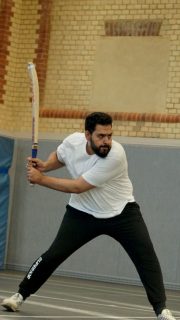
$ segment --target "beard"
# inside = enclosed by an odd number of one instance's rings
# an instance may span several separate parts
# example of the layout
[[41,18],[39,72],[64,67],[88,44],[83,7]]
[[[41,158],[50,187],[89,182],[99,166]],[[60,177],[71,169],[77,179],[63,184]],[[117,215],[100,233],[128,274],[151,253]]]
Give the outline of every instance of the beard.
[[91,140],[91,147],[95,154],[98,156],[102,158],[105,158],[107,156],[111,149],[111,146],[107,145],[102,145],[98,147],[95,144],[91,138],[90,142]]

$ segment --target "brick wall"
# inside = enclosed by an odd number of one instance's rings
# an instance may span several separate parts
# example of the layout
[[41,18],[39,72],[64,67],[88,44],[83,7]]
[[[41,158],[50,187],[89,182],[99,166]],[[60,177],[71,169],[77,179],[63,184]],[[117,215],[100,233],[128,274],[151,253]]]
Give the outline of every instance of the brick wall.
[[[0,69],[3,81],[0,91],[0,106],[2,111],[0,115],[0,123],[1,129],[7,129],[13,132],[31,132],[31,111],[29,81],[26,68],[27,62],[32,60],[36,63],[40,84],[40,104],[41,108],[40,132],[58,132],[67,133],[77,130],[83,130],[83,119],[86,113],[90,111],[89,107],[91,95],[96,47],[96,41],[101,37],[105,37],[105,21],[132,20],[156,20],[161,21],[160,36],[170,38],[170,54],[169,59],[167,97],[164,114],[157,115],[137,114],[135,109],[132,114],[121,113],[113,114],[114,120],[114,131],[116,135],[145,137],[180,138],[180,10],[179,0],[144,0],[140,1],[120,0],[69,0],[23,0],[0,0],[0,8],[4,8],[5,3],[9,5],[5,12],[0,11],[0,37],[5,45],[8,44],[8,51],[1,52]],[[2,36],[6,28],[6,37]],[[8,24],[2,23],[2,19]]]
[[3,88],[3,99],[1,107],[2,112],[0,116],[0,126],[1,130],[5,130],[11,132],[23,132],[30,130],[31,122],[30,124],[31,114],[29,81],[27,71],[27,63],[35,58],[35,50],[37,46],[37,38],[38,20],[39,16],[38,11],[38,1],[7,0],[3,0],[3,9],[0,15],[4,20],[3,29],[5,28],[6,32],[5,31],[6,36],[5,43],[8,42],[8,49],[4,61],[0,61],[1,65],[1,68],[5,82]]
[[13,15],[13,11],[14,1],[8,0],[1,0],[0,3],[0,106],[1,110],[0,115],[0,128],[3,129],[10,126],[12,117],[11,112],[11,108],[5,105],[6,90],[7,82],[7,69],[9,61],[9,52],[10,40],[9,40],[11,33],[10,26],[11,28],[11,19]]

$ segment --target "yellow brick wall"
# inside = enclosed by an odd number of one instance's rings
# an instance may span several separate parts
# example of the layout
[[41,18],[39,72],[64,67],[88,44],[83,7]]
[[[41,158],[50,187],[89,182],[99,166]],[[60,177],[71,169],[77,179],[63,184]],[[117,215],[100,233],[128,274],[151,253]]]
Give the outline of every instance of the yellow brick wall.
[[6,73],[5,77],[6,83],[4,87],[5,91],[4,98],[4,102],[1,106],[0,125],[1,130],[9,131],[12,135],[13,132],[23,132],[30,131],[31,125],[31,116],[30,93],[30,88],[27,67],[27,63],[33,59],[35,55],[36,40],[37,36],[36,33],[37,25],[36,25],[38,14],[37,15],[38,5],[38,1],[29,1],[15,0],[11,10],[11,22],[9,29],[10,34],[9,39],[8,56],[7,58],[8,62],[6,66]]
[[[162,19],[161,36],[170,38],[170,50],[168,75],[167,101],[165,112],[169,114],[180,114],[180,5],[179,0],[109,0],[53,0],[51,11],[46,13],[50,15],[50,33],[47,71],[44,91],[41,98],[41,107],[53,109],[88,110],[91,96],[93,71],[96,47],[96,40],[105,35],[104,20],[133,19]],[[13,132],[31,132],[31,109],[29,83],[26,67],[28,61],[36,59],[36,54],[40,13],[42,1],[16,0],[14,2],[11,31],[5,89],[4,104],[0,105],[2,112],[0,116],[0,124],[2,129],[7,129]],[[180,138],[180,123],[169,123],[138,121],[114,121],[114,131],[116,135],[145,137]],[[83,120],[78,119],[40,118],[40,132],[70,133],[76,130],[83,130]]]
[[[34,57],[34,49],[36,37],[36,19],[37,21],[36,13],[37,9],[38,1],[27,1],[16,0],[14,9],[13,7],[13,12],[10,41],[11,43],[9,58],[9,63],[7,67],[7,80],[5,102],[6,106],[11,108],[12,114],[11,123],[10,127],[12,131],[25,131],[29,128],[31,119],[31,110],[29,100],[30,92],[30,88],[28,75],[27,68],[27,64],[29,60],[31,61]],[[31,18],[31,22],[29,19],[29,11]]]

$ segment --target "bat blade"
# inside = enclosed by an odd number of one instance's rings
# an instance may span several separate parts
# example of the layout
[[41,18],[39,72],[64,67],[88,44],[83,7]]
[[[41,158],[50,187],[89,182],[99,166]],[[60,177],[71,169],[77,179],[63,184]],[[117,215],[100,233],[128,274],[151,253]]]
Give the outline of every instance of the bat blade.
[[36,158],[37,157],[38,147],[38,142],[39,122],[39,86],[37,74],[35,66],[32,62],[29,62],[28,65],[28,70],[31,83],[32,103],[32,158]]

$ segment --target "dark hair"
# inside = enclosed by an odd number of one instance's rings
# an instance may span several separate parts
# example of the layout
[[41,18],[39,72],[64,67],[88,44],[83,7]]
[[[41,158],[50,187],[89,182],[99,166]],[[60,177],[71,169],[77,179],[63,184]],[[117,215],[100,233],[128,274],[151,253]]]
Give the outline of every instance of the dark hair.
[[112,127],[112,118],[109,114],[102,112],[93,112],[86,117],[85,122],[85,130],[88,130],[92,134],[95,129],[97,124],[102,125],[111,125]]

